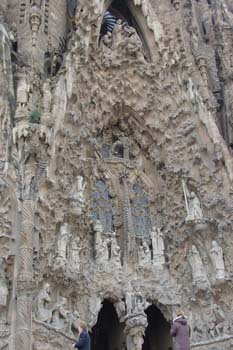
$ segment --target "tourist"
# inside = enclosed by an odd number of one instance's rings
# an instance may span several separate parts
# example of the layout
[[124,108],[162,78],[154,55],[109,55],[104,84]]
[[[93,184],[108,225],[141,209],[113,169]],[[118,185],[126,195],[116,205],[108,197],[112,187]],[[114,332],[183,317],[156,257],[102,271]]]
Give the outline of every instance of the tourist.
[[177,312],[177,316],[173,321],[170,334],[171,334],[171,336],[175,338],[175,350],[190,350],[190,341],[191,329],[187,322],[187,321],[182,311],[178,311],[180,312]]
[[88,333],[86,323],[81,321],[78,328],[79,330],[79,338],[77,342],[73,345],[73,347],[78,349],[79,350],[90,350],[91,348],[91,342],[90,337]]

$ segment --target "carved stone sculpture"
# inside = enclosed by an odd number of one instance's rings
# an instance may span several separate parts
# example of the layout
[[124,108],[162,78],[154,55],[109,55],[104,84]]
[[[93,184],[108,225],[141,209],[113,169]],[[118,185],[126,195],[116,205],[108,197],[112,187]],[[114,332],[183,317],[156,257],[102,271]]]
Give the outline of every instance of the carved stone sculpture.
[[47,282],[41,291],[40,291],[35,300],[34,307],[34,314],[36,319],[42,322],[50,323],[52,318],[52,312],[50,308],[49,307],[49,303],[51,302],[50,295],[50,286]]
[[82,249],[81,245],[81,241],[79,237],[76,237],[71,241],[69,259],[69,266],[70,270],[74,272],[78,272],[80,269],[80,252]]
[[0,270],[0,324],[5,324],[6,322],[7,313],[8,297],[9,294],[8,285],[4,269],[4,263],[2,258],[0,262],[1,263]]
[[200,285],[207,286],[208,284],[208,279],[206,271],[199,253],[195,245],[192,245],[192,246],[188,255],[189,262],[192,270],[193,284],[198,286]]
[[103,234],[103,229],[101,225],[99,220],[97,220],[97,221],[94,228],[95,230],[95,255],[96,261],[102,264],[108,262],[109,258],[109,254],[108,245],[110,242],[110,240],[106,238]]
[[51,326],[57,329],[62,331],[66,331],[68,327],[69,323],[69,317],[70,313],[68,309],[68,303],[66,298],[65,297],[61,297],[59,301],[55,304],[52,311],[52,315]]
[[158,267],[163,268],[163,267],[165,263],[165,258],[164,254],[165,248],[164,246],[163,235],[160,229],[155,227],[152,228],[151,236],[153,252],[153,264],[157,266]]
[[223,257],[223,251],[222,249],[215,240],[212,242],[211,252],[210,250],[212,260],[215,270],[216,278],[217,280],[221,280],[225,278],[225,267]]
[[111,239],[110,238],[111,246],[111,261],[113,265],[117,268],[121,268],[121,251],[117,241],[116,233],[113,233]]
[[67,258],[67,246],[70,236],[70,234],[68,229],[68,225],[69,224],[65,223],[61,226],[60,230],[57,243],[57,255],[56,260],[61,262],[65,263]]
[[145,242],[143,242],[142,246],[139,247],[138,258],[139,256],[139,266],[143,266],[142,267],[151,263],[152,262],[151,257],[151,252],[149,247],[147,243]]
[[196,194],[193,192],[190,193],[184,181],[182,181],[182,183],[184,194],[186,206],[187,213],[186,222],[197,222],[203,220],[203,211],[202,211],[200,202]]

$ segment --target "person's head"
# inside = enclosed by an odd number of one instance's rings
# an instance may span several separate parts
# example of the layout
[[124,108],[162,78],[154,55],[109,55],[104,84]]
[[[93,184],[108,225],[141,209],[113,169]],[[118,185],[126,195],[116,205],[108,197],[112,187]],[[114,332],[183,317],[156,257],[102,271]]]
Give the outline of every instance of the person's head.
[[176,316],[179,317],[184,317],[184,313],[180,308],[178,311],[177,309]]
[[80,334],[82,331],[86,331],[87,330],[87,326],[85,322],[84,321],[80,321],[79,324],[79,328],[78,326],[79,332]]

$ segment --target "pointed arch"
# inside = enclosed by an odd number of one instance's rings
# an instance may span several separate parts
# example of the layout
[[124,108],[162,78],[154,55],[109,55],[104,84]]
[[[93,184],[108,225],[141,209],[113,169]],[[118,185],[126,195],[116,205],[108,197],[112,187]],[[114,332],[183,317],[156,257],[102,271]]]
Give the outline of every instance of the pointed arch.
[[[103,12],[100,18],[98,28],[99,26],[99,33],[101,33],[101,28],[106,11],[111,10],[117,17],[127,21],[129,21],[129,25],[133,26],[136,30],[142,42],[145,51],[146,51],[149,61],[153,61],[153,54],[156,49],[154,31],[149,27],[148,20],[149,16],[145,16],[141,7],[134,4],[133,0],[118,0],[120,1],[112,0],[106,0],[103,7]],[[121,4],[123,8],[121,13]]]

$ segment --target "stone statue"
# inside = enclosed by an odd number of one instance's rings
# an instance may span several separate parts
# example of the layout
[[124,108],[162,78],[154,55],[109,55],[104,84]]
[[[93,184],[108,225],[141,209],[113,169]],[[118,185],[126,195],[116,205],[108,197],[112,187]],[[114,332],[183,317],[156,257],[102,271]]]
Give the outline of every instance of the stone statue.
[[185,182],[183,181],[182,180],[182,184],[185,200],[187,213],[186,222],[189,222],[194,221],[194,222],[198,221],[203,220],[203,213],[202,211],[200,202],[198,198],[194,192],[192,192],[190,193]]
[[28,103],[29,99],[30,85],[28,82],[26,68],[24,67],[21,72],[18,73],[18,77],[17,92],[17,105],[20,107],[26,107]]
[[52,318],[52,311],[48,308],[48,304],[49,304],[51,300],[50,297],[50,285],[47,283],[46,283],[42,290],[39,293],[36,299],[35,304],[34,310],[35,318],[40,321],[43,322],[50,323]]
[[65,262],[67,257],[67,246],[70,236],[70,234],[68,230],[68,225],[69,224],[65,223],[61,226],[57,244],[57,258]]
[[84,180],[82,176],[78,176],[77,179],[77,191],[75,199],[76,197],[77,199],[80,204],[84,204],[85,200],[84,192],[86,185],[86,183],[84,183]]
[[66,331],[68,327],[69,323],[69,317],[70,313],[68,309],[68,303],[66,298],[61,296],[60,301],[58,301],[54,306],[52,312],[52,317],[51,326],[57,329],[62,331]]
[[153,227],[152,230],[151,234],[153,253],[153,262],[156,266],[163,267],[165,263],[165,258],[164,254],[165,248],[164,246],[163,235],[160,229],[159,228]]
[[120,251],[121,251],[117,241],[116,233],[113,233],[113,234],[110,241],[111,241],[111,262],[118,268],[122,267],[121,266],[121,256]]
[[0,262],[1,263],[0,270],[0,323],[6,323],[7,313],[8,297],[9,293],[8,289],[8,285],[5,272],[4,269],[4,262],[2,258]]
[[143,242],[142,246],[139,247],[139,266],[143,266],[142,267],[147,264],[150,264],[151,262],[151,252],[149,247],[147,243],[145,242]]
[[114,49],[119,48],[119,47],[122,43],[123,35],[124,37],[123,27],[123,23],[121,19],[118,19],[113,29],[112,34],[112,48]]
[[79,237],[76,237],[76,238],[72,240],[70,248],[69,265],[70,269],[75,272],[78,272],[80,268],[80,252],[82,249],[81,245],[80,247],[81,242]]
[[73,330],[78,331],[79,324],[80,318],[80,316],[78,310],[73,311],[75,312],[69,314],[68,317],[68,323],[67,332],[70,336],[74,337],[74,335]]
[[109,258],[109,254],[108,245],[110,242],[110,240],[104,237],[103,236],[103,230],[102,225],[101,225],[99,220],[97,220],[94,228],[95,232],[95,257],[97,262],[102,263],[108,262]]
[[126,31],[127,35],[127,50],[130,54],[135,56],[135,58],[141,61],[145,61],[143,53],[143,46],[140,38],[139,37],[135,28],[130,26],[125,26],[124,29]]
[[199,284],[201,283],[206,284],[208,281],[207,274],[204,267],[202,260],[198,251],[195,245],[192,245],[192,247],[188,255],[188,259],[192,270],[193,282],[193,284]]
[[43,85],[43,104],[44,112],[50,113],[51,111],[52,96],[51,89],[50,80],[48,79],[47,78]]
[[224,279],[225,277],[225,269],[223,255],[223,251],[222,249],[214,239],[212,242],[212,244],[211,251],[210,251],[213,264],[215,268],[216,278],[217,279]]

